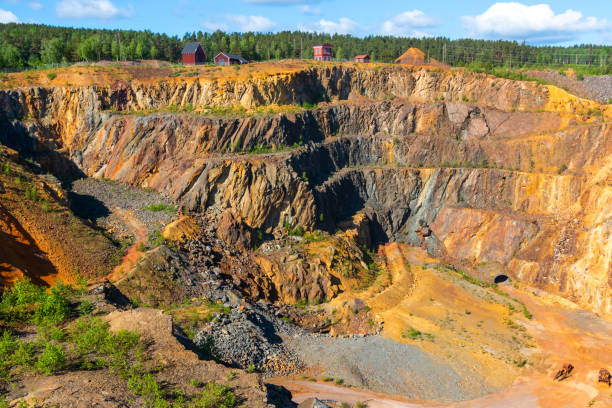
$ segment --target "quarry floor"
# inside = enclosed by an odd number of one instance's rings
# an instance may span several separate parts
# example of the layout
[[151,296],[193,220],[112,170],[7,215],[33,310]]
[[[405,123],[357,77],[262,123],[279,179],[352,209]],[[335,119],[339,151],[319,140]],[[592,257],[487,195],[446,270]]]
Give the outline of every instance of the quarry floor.
[[[346,384],[356,385],[354,376],[368,372],[375,375],[355,387],[301,378],[272,378],[270,382],[287,388],[292,393],[294,402],[298,403],[310,397],[352,404],[363,401],[369,407],[455,407],[459,408],[498,407],[612,407],[612,389],[597,382],[599,369],[612,367],[612,354],[608,351],[612,340],[612,324],[592,313],[579,308],[569,301],[537,289],[504,285],[503,290],[524,303],[534,317],[525,327],[536,346],[529,351],[529,364],[507,385],[489,393],[479,384],[468,384],[479,379],[461,377],[461,373],[449,369],[438,355],[399,343],[387,326],[379,338],[325,340],[326,346],[309,347],[315,366],[313,370],[347,379]],[[562,382],[553,381],[554,374],[566,361],[576,366],[571,376]],[[385,377],[380,379],[398,391],[390,394],[388,386],[382,394],[371,390],[381,391],[375,382],[376,374],[384,373],[387,368]],[[490,370],[489,377],[499,375],[500,371]],[[482,396],[470,398],[470,389]],[[416,390],[417,398],[406,398]],[[437,402],[448,400],[450,396],[455,402]],[[485,378],[487,372],[479,371]]]

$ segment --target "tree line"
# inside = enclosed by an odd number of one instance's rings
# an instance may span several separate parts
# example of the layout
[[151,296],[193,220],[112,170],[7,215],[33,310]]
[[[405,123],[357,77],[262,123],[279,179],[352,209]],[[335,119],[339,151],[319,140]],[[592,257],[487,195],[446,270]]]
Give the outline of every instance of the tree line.
[[517,67],[533,65],[561,65],[572,64],[593,66],[612,73],[612,47],[583,44],[568,47],[554,46],[533,46],[513,41],[498,41],[467,39],[452,40],[444,37],[412,38],[385,36],[368,36],[363,38],[347,35],[289,31],[274,33],[261,33],[189,32],[180,37],[146,31],[73,28],[33,24],[0,24],[0,68],[20,68],[81,61],[155,59],[180,63],[182,48],[186,42],[197,41],[201,43],[209,63],[219,51],[238,54],[249,60],[256,61],[290,58],[313,58],[312,45],[329,41],[334,47],[334,57],[339,60],[348,60],[359,54],[369,54],[374,61],[391,62],[409,47],[416,47],[425,52],[427,58],[433,58],[457,66],[478,64],[494,67],[504,66]]

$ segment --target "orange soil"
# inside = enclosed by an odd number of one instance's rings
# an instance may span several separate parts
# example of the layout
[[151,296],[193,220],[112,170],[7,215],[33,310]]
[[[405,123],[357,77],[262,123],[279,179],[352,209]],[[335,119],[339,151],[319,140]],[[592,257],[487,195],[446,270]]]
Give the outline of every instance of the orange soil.
[[126,210],[115,206],[112,210],[119,218],[121,218],[130,229],[136,238],[134,244],[130,247],[122,258],[120,264],[114,268],[112,272],[108,275],[108,279],[115,282],[122,278],[131,268],[137,264],[139,260],[143,257],[144,253],[138,250],[139,245],[145,245],[147,241],[147,230],[145,225],[135,217],[132,211]]
[[56,269],[39,247],[36,242],[21,225],[18,220],[13,217],[0,202],[0,287],[10,285],[16,280],[27,276],[34,282],[41,285],[45,284],[50,285],[54,284],[58,273]]
[[[17,154],[0,146],[0,162],[2,166],[9,165],[8,174],[0,173],[0,179],[6,191],[0,194],[0,286],[10,285],[16,279],[26,276],[39,284],[53,285],[58,278],[67,283],[72,283],[78,275],[90,278],[108,273],[109,260],[114,248],[108,239],[78,218],[62,203],[54,189],[43,179],[31,173],[27,167],[15,163],[8,158]],[[26,189],[36,188],[38,198],[34,200],[26,198]]]
[[[379,63],[325,62],[306,60],[285,60],[270,62],[253,62],[245,65],[217,66],[208,65],[192,66],[172,65],[168,63],[152,60],[144,60],[137,62],[120,62],[104,61],[96,63],[81,63],[61,68],[32,70],[16,73],[10,73],[0,76],[0,88],[8,88],[42,86],[46,87],[61,86],[69,86],[74,87],[94,85],[101,86],[109,86],[118,81],[146,83],[153,83],[162,80],[170,82],[177,80],[207,80],[211,81],[246,80],[278,75],[286,75],[313,67],[334,66],[348,66],[358,69],[386,66],[391,67],[395,64]],[[439,69],[444,65],[436,61],[426,65],[423,61],[419,60],[413,64]]]
[[[597,376],[600,368],[612,368],[612,354],[609,349],[612,342],[612,325],[595,315],[580,309],[574,304],[562,298],[527,287],[514,288],[506,284],[502,289],[524,303],[534,317],[524,325],[537,347],[530,350],[529,361],[532,367],[523,369],[521,376],[517,377],[504,391],[469,401],[447,404],[409,400],[346,387],[286,379],[274,379],[273,383],[282,384],[293,392],[296,403],[314,396],[319,398],[347,402],[366,401],[369,407],[427,407],[436,406],[464,408],[497,407],[608,407],[612,406],[611,388],[597,383]],[[566,362],[571,362],[575,367],[573,374],[562,382],[552,381],[554,374]],[[397,244],[392,244],[383,250],[391,255],[396,252],[389,261],[396,264],[401,261],[397,253]],[[389,302],[394,303],[397,296],[387,291]],[[373,310],[380,306],[373,302]],[[497,375],[493,369],[489,375]]]
[[[118,62],[112,62],[108,61],[88,64],[82,63],[63,68],[34,70],[17,73],[10,73],[0,78],[0,87],[6,88],[40,86],[50,87],[55,86],[86,86],[91,85],[106,86],[111,85],[117,81],[137,81],[141,83],[153,83],[161,80],[172,81],[177,79],[186,80],[224,80],[262,78],[273,75],[289,74],[314,66],[337,65],[348,64],[356,66],[352,63],[314,62],[307,60],[284,60],[275,62],[255,62],[241,66],[237,65],[231,66],[191,66],[173,65],[157,61],[142,61],[138,63]],[[372,64],[361,64],[358,66],[366,66]]]

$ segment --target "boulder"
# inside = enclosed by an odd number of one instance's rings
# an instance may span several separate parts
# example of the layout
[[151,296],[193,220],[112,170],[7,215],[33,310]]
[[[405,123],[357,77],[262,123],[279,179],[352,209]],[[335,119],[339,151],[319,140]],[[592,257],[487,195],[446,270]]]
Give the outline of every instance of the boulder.
[[331,407],[320,400],[314,397],[312,397],[305,400],[297,406],[299,407],[297,408],[331,408]]
[[254,240],[251,229],[243,222],[242,218],[236,215],[230,210],[226,210],[220,217],[217,227],[217,235],[229,246],[233,246],[242,251],[245,251],[253,248]]
[[165,227],[162,232],[163,238],[172,241],[184,242],[184,241],[197,238],[201,233],[201,227],[190,217],[184,216],[172,222]]

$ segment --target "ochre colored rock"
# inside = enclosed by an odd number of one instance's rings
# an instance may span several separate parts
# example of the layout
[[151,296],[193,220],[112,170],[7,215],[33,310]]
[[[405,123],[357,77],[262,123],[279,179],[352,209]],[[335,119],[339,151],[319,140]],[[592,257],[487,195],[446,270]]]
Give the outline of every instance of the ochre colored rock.
[[201,235],[201,227],[191,217],[185,216],[172,222],[165,226],[162,232],[163,238],[172,241],[184,242],[187,240],[195,239]]

